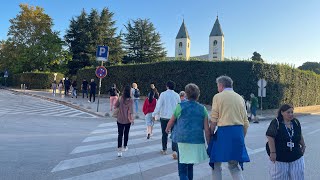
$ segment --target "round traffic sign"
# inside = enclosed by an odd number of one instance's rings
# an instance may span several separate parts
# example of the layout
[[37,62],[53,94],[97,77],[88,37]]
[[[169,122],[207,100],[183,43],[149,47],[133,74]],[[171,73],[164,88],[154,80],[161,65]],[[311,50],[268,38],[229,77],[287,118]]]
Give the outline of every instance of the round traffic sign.
[[103,66],[98,66],[96,70],[96,76],[99,78],[104,78],[107,74],[107,69]]
[[261,88],[262,88],[266,87],[267,83],[268,82],[264,79],[259,79],[259,82],[258,80],[257,85]]

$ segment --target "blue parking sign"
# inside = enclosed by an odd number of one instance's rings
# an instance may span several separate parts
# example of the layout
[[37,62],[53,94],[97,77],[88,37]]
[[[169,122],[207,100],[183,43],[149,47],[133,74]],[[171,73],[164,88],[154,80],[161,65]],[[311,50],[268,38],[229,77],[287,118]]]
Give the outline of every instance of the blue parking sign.
[[96,53],[97,61],[108,61],[109,50],[108,46],[98,46],[97,49]]

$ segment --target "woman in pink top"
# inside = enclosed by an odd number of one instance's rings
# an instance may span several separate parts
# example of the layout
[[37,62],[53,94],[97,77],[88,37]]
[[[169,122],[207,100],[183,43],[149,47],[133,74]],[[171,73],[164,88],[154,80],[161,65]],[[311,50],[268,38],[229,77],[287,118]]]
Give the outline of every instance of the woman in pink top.
[[145,114],[145,118],[147,127],[147,139],[150,139],[150,137],[152,133],[154,123],[152,119],[152,111],[153,113],[156,105],[156,99],[154,97],[154,91],[150,91],[148,98],[144,101],[143,108],[143,113]]
[[[130,126],[134,123],[133,114],[133,101],[131,97],[130,90],[131,90],[130,86],[126,86],[123,91],[122,95],[116,103],[114,107],[119,108],[119,112],[117,117],[118,135],[118,157],[122,157],[122,151],[127,151],[128,149],[127,145],[128,141]],[[122,139],[124,139],[123,145],[123,149],[122,146]]]

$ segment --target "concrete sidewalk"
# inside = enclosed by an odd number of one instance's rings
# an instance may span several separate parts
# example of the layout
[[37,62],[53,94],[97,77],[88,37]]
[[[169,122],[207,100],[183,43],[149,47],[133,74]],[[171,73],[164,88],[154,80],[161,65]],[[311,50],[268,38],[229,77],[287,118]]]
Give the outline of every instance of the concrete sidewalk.
[[[52,90],[31,90],[11,89],[7,89],[9,90],[27,95],[32,96],[39,98],[44,99],[62,104],[96,115],[100,117],[109,117],[113,113],[111,112],[110,111],[110,102],[109,97],[105,95],[101,95],[99,101],[99,109],[98,106],[98,95],[96,95],[96,100],[94,103],[90,103],[86,97],[82,99],[82,93],[78,93],[78,97],[73,99],[71,95],[65,96],[63,91],[61,94],[57,93],[54,97],[53,95],[51,91]],[[260,120],[269,120],[275,117],[276,115],[276,110],[258,110],[257,112],[259,121]],[[139,110],[138,114],[139,118],[137,119],[144,119],[144,115],[142,111],[143,103],[145,99],[145,97],[141,97],[141,98],[139,102]],[[211,106],[209,105],[205,105],[210,115],[211,110]],[[112,118],[107,118],[110,119]]]

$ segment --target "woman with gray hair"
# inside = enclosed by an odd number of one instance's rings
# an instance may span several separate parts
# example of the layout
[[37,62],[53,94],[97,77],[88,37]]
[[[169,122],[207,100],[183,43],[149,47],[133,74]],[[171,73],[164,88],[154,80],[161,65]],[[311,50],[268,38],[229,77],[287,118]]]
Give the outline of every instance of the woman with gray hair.
[[[208,121],[208,113],[205,107],[199,103],[197,101],[200,95],[199,87],[195,84],[189,83],[185,88],[185,92],[187,96],[188,101],[184,101],[177,105],[173,115],[168,123],[166,130],[167,134],[170,131],[175,122],[177,122],[174,132],[173,141],[178,143],[178,170],[180,179],[193,179],[193,166],[195,163],[199,163],[209,158],[206,151],[205,141],[209,142],[210,138],[210,133]],[[205,133],[205,138],[204,135],[204,131]]]

